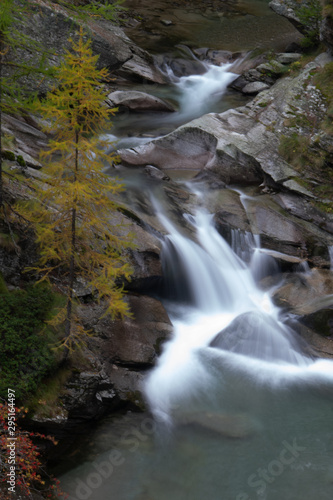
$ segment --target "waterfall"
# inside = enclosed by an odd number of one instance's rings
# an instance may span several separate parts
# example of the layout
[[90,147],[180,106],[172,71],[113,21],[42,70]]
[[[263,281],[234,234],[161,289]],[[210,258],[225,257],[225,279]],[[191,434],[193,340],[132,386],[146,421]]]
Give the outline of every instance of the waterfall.
[[[232,72],[233,65],[228,63],[218,66],[206,63],[206,70],[204,74],[179,77],[175,75],[169,66],[164,67],[164,72],[169,82],[162,96],[156,93],[156,97],[169,98],[176,102],[176,111],[172,113],[163,113],[149,112],[133,113],[129,112],[117,114],[113,122],[112,134],[105,134],[103,138],[111,141],[118,141],[116,149],[136,147],[169,133],[177,127],[207,113],[218,110],[218,103],[226,92],[228,85],[239,76]],[[223,110],[233,107],[234,103],[229,105],[224,101]],[[142,91],[150,93],[150,88],[143,87]],[[239,104],[244,103],[244,98],[240,99]],[[129,129],[132,136],[127,137]],[[116,150],[111,147],[110,152]]]
[[[259,239],[246,235],[248,250],[252,254],[247,265],[218,233],[212,223],[212,217],[207,214],[200,214],[190,220],[196,228],[196,242],[185,237],[161,215],[161,219],[170,234],[165,238],[162,254],[166,293],[170,299],[166,304],[174,326],[174,336],[166,346],[157,366],[148,378],[145,385],[146,395],[154,414],[164,421],[171,422],[173,418],[189,408],[193,411],[201,411],[212,403],[206,399],[213,398],[217,373],[223,378],[230,378],[235,385],[240,377],[245,379],[238,396],[242,399],[244,390],[254,383],[269,384],[281,381],[294,383],[303,378],[311,383],[312,377],[329,375],[333,383],[333,363],[329,361],[313,361],[303,351],[303,345],[297,334],[283,322],[280,311],[272,302],[269,295],[258,288],[255,281],[261,268],[275,272],[271,262],[272,258],[259,248]],[[234,235],[233,244],[240,240],[239,236]],[[229,398],[230,386],[224,398]]]
[[175,85],[180,95],[179,102],[180,108],[179,112],[182,117],[187,120],[200,116],[208,111],[221,97],[226,91],[229,84],[239,76],[231,72],[232,67],[232,63],[227,63],[220,66],[210,65],[207,64],[207,72],[201,75],[196,75],[184,76],[175,81]]

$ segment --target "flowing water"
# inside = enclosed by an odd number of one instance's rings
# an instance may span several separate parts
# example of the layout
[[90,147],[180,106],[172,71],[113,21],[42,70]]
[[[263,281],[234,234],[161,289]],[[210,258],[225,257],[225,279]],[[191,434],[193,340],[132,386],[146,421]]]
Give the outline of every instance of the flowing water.
[[247,500],[251,499],[284,500],[328,500],[332,498],[333,484],[333,435],[332,430],[333,362],[328,360],[313,360],[306,353],[297,333],[289,328],[281,311],[273,305],[268,294],[261,291],[255,283],[256,270],[264,253],[257,254],[255,238],[247,237],[246,264],[213,228],[211,215],[200,213],[195,217],[188,216],[196,231],[196,242],[181,234],[164,215],[160,214],[161,221],[169,233],[163,244],[163,261],[166,290],[171,290],[165,304],[174,325],[174,335],[165,347],[156,367],[146,379],[144,390],[153,416],[115,418],[93,436],[95,448],[82,464],[62,477],[62,487],[74,499],[112,500]]
[[[264,275],[280,274],[276,261],[261,247],[258,236],[233,231],[230,245],[218,234],[212,222],[212,216],[203,210],[195,216],[186,215],[186,223],[191,225],[195,233],[191,239],[160,210],[159,219],[168,234],[163,241],[163,300],[174,328],[173,337],[167,342],[155,368],[147,375],[143,389],[150,412],[142,415],[130,414],[108,417],[86,438],[82,437],[78,448],[72,450],[56,472],[61,474],[62,489],[74,500],[331,500],[333,492],[333,361],[312,359],[297,333],[289,327],[288,317],[271,302],[269,291],[263,292],[257,284]],[[232,66],[207,66],[204,74],[178,78],[165,67],[171,83],[161,96],[172,95],[177,107],[176,114],[139,116],[136,122],[132,114],[120,118],[110,139],[120,138],[117,147],[131,147],[142,144],[201,114],[212,111],[216,112],[233,106],[225,102],[227,86],[235,77]],[[267,2],[245,0],[237,5],[245,14],[231,17],[224,15],[219,27],[246,23],[250,15],[262,17],[261,13],[266,12]],[[129,126],[133,137],[125,137]]]
[[202,74],[177,77],[168,65],[164,65],[163,70],[170,84],[161,87],[142,85],[135,85],[136,90],[147,92],[159,97],[171,100],[176,108],[176,112],[158,113],[134,113],[126,112],[117,115],[113,121],[113,139],[118,140],[116,149],[131,147],[150,141],[154,137],[164,135],[181,125],[210,112],[222,112],[228,109],[243,105],[250,99],[227,87],[229,84],[239,76],[233,70],[239,62],[233,64],[223,64],[219,66],[207,63],[201,65],[206,71]]

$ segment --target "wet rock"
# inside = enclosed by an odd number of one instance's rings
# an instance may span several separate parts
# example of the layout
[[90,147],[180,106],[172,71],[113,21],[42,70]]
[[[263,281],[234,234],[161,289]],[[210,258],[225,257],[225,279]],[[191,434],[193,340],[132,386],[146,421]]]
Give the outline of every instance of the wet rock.
[[143,399],[142,390],[144,378],[144,373],[137,371],[130,370],[130,369],[115,365],[106,365],[106,372],[114,388],[121,403],[122,403],[128,407],[135,409],[145,409],[145,403]]
[[251,229],[246,213],[237,193],[226,190],[222,190],[219,194],[219,196],[209,202],[209,206],[215,214],[214,221],[219,232],[229,241],[231,241],[231,235],[230,233],[232,229],[240,230],[248,233]]
[[320,309],[311,313],[304,315],[300,318],[300,321],[314,331],[318,332],[322,335],[330,338],[333,343],[333,294],[328,301],[328,307],[322,308],[323,304],[322,303],[317,305]]
[[287,307],[293,312],[300,314],[313,311],[311,304],[321,300],[320,297],[325,297],[333,294],[333,277],[330,270],[320,269],[312,269],[311,272],[299,274],[293,274],[285,276],[283,285],[273,292],[273,297],[272,297],[276,304],[282,307]]
[[155,140],[147,144],[130,149],[117,151],[121,158],[122,162],[128,165],[144,165],[151,164],[164,170],[173,169],[188,169],[192,170],[201,169],[214,157],[214,147],[217,141],[214,136],[198,128],[192,127],[182,127],[175,133],[171,133],[160,139]]
[[299,321],[297,323],[293,323],[292,326],[297,332],[311,348],[313,354],[317,357],[329,359],[333,359],[333,340],[330,338],[326,338],[318,333],[307,327]]
[[[194,55],[190,53],[189,56],[193,55],[191,58],[187,58],[177,57],[166,55],[159,55],[155,56],[155,60],[158,66],[165,69],[171,69],[174,75],[177,77],[187,76],[197,74],[203,74],[206,72],[206,68],[203,63],[192,57]],[[189,53],[191,51],[188,49]]]
[[118,407],[119,403],[116,392],[114,390],[112,384],[106,374],[102,371],[92,370],[94,371],[82,371],[78,373],[74,373],[66,384],[64,393],[61,398],[63,405],[67,412],[68,416],[68,420],[67,424],[73,425],[76,420],[76,423],[98,418],[109,411]]
[[[301,330],[301,334],[306,333],[306,337],[310,336],[309,331],[314,331],[321,336],[333,338],[333,277],[330,270],[320,269],[313,269],[311,272],[288,275],[285,279],[284,284],[274,291],[273,295],[273,299],[276,304],[289,310],[289,312],[298,316],[300,321],[308,330],[296,324],[296,328]],[[327,349],[333,353],[333,345],[329,344],[329,338],[326,344]],[[325,342],[320,342],[322,349],[325,345]],[[314,347],[318,348],[318,342],[316,342]],[[313,333],[310,337],[316,339]]]
[[284,284],[274,291],[273,296],[274,302],[281,307],[287,308],[291,313],[298,316],[301,323],[310,329],[317,332],[320,335],[333,338],[333,277],[330,270],[318,269],[313,269],[311,272],[294,275],[290,275],[285,278]]
[[106,100],[107,104],[111,107],[124,107],[136,112],[143,111],[152,111],[171,112],[175,110],[168,102],[146,93],[137,91],[116,91],[109,94]]
[[282,361],[292,363],[296,363],[301,352],[301,345],[288,329],[284,328],[273,320],[270,315],[258,312],[251,311],[242,314],[234,320],[211,341],[210,346],[220,349],[229,351],[259,359],[270,361]]
[[160,23],[161,22],[164,26],[169,26],[173,25],[173,22],[170,20],[165,19],[161,19]]
[[[242,91],[243,88],[250,83],[248,79],[243,75],[242,75],[239,77],[230,84],[230,87],[236,90],[241,91]],[[260,77],[260,74],[258,72],[257,79],[261,78]]]
[[209,49],[206,54],[206,58],[211,62],[214,64],[219,65],[232,62],[240,55],[238,53],[233,55],[233,53],[229,51],[219,50]]
[[165,180],[169,181],[170,179],[171,178],[164,173],[164,172],[157,168],[152,165],[146,165],[146,166],[144,169],[144,170],[148,176],[154,179],[162,181]]
[[251,95],[255,95],[264,90],[268,89],[269,87],[270,86],[263,82],[253,82],[247,84],[242,88],[242,92],[245,94]]

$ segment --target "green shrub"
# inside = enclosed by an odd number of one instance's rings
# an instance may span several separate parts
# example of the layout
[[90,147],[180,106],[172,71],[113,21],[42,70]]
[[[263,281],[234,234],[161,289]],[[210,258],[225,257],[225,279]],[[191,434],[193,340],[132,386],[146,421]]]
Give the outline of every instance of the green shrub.
[[36,391],[42,378],[48,373],[55,363],[54,355],[49,345],[50,337],[43,332],[44,322],[52,306],[53,298],[50,290],[44,286],[39,285],[23,290],[19,290],[8,293],[0,293],[0,397],[5,397],[8,387],[15,389],[17,398],[21,400]]

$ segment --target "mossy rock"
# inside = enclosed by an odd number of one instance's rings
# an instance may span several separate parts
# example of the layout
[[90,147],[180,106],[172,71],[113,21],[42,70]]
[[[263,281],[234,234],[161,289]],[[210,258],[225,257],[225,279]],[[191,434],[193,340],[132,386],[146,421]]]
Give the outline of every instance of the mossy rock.
[[2,151],[2,157],[7,160],[11,161],[15,161],[16,158],[14,153],[12,151],[4,150],[6,151]]
[[21,155],[18,155],[16,159],[17,163],[22,167],[25,167],[26,165],[26,163],[24,159]]

